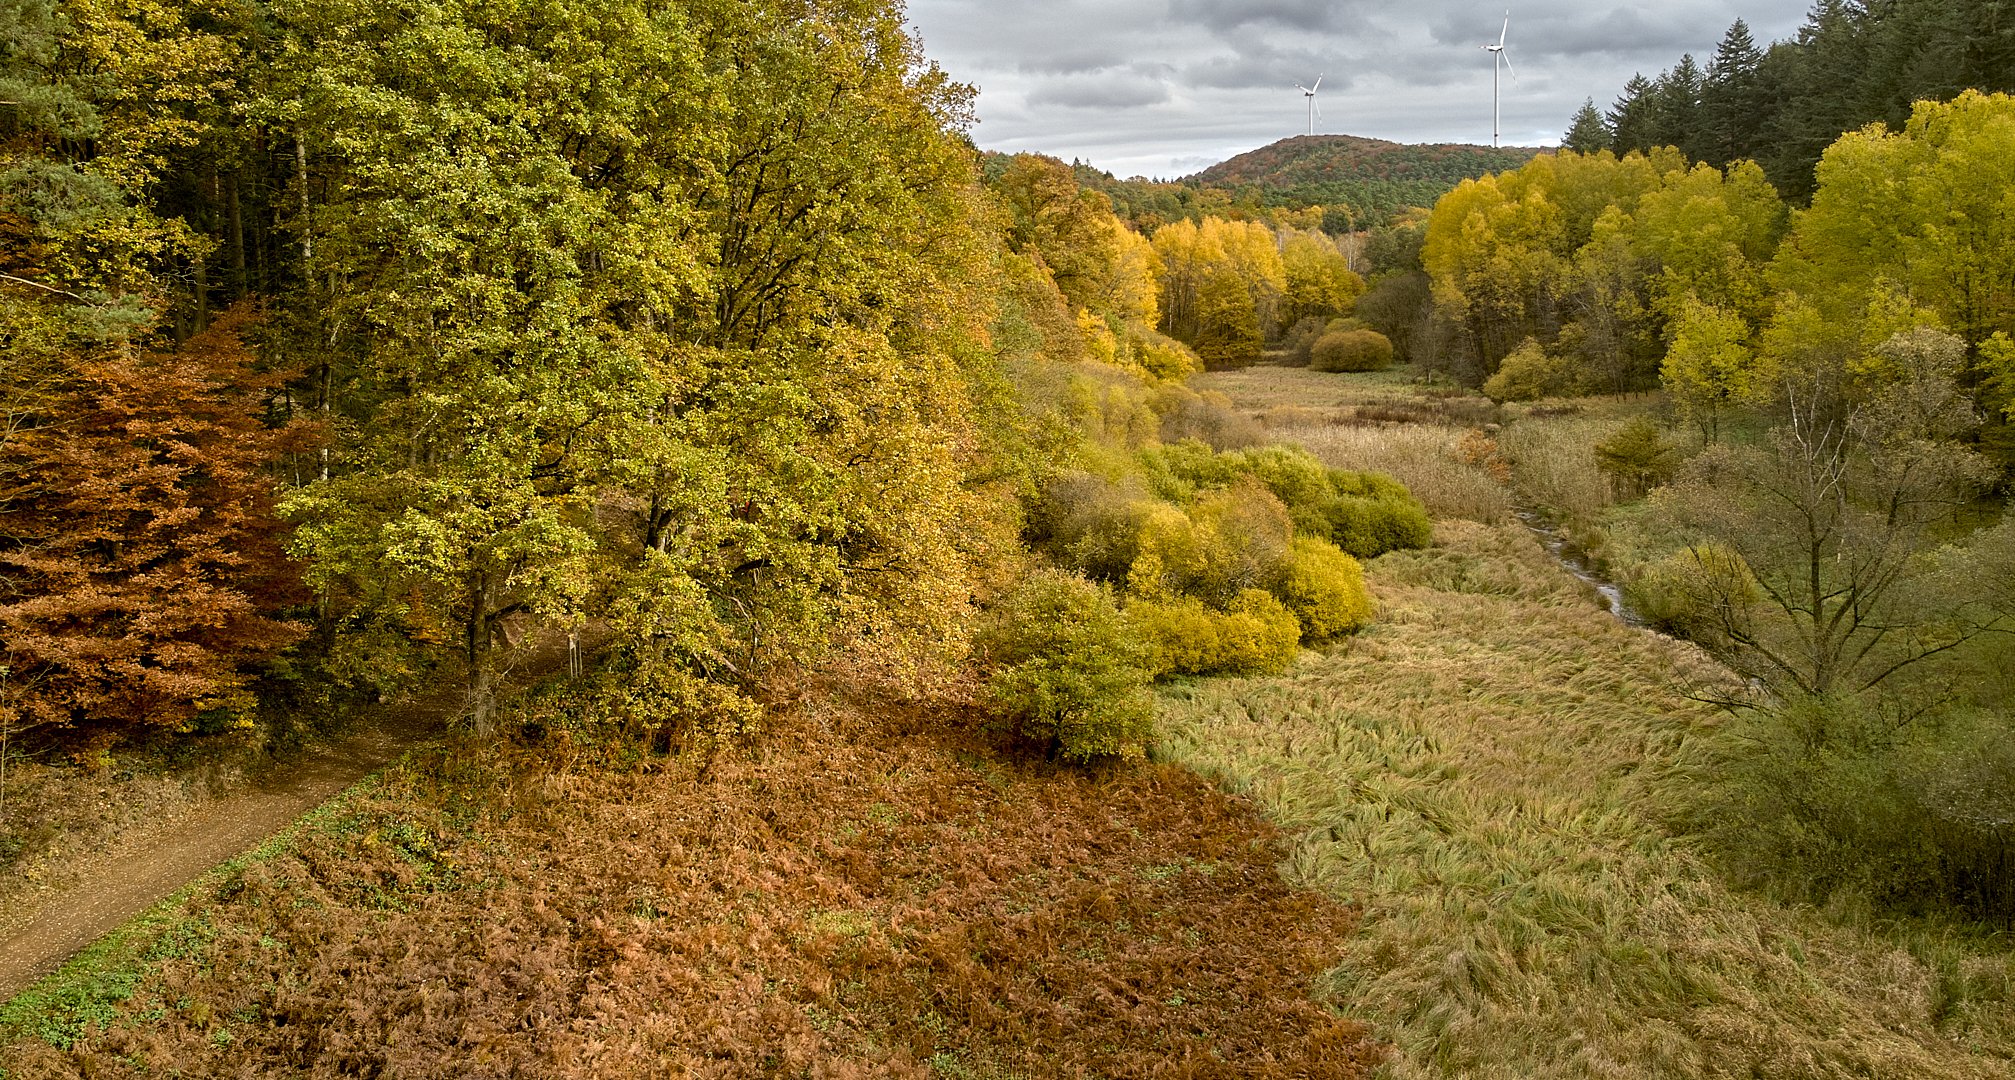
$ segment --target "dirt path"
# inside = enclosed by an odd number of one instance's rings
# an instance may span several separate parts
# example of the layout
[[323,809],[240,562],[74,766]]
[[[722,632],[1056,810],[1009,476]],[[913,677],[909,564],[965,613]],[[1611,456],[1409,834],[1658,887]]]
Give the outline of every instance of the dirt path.
[[32,909],[4,921],[12,928],[0,940],[0,1001],[5,1001],[57,968],[70,956],[215,866],[255,846],[363,777],[439,732],[445,708],[435,701],[386,710],[286,767],[274,770],[241,793],[209,801],[157,828],[137,830],[77,868],[77,880],[63,888],[25,898]]

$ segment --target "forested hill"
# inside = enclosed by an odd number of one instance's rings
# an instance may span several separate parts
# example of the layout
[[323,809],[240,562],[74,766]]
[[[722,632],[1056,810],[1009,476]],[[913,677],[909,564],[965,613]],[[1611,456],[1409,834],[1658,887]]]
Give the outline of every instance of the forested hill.
[[1186,179],[1198,185],[1256,192],[1262,202],[1271,205],[1348,204],[1363,218],[1385,218],[1409,206],[1426,207],[1463,180],[1517,168],[1541,151],[1534,147],[1493,148],[1466,144],[1406,144],[1348,135],[1295,136],[1229,159]]
[[1445,188],[1485,174],[1518,168],[1541,151],[1528,147],[1495,148],[1465,144],[1405,144],[1350,135],[1295,136],[1234,157],[1186,178],[1197,184],[1221,186],[1259,185],[1267,187],[1291,187],[1342,182],[1432,182]]

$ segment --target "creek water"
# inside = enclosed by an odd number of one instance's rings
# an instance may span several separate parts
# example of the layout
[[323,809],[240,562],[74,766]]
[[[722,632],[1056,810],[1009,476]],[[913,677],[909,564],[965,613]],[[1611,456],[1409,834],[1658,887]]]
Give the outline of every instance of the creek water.
[[1594,589],[1602,599],[1611,614],[1626,625],[1643,629],[1650,624],[1627,603],[1619,586],[1601,575],[1587,552],[1574,543],[1562,528],[1535,509],[1524,506],[1514,508],[1514,514],[1521,524],[1537,538],[1550,556],[1571,574]]

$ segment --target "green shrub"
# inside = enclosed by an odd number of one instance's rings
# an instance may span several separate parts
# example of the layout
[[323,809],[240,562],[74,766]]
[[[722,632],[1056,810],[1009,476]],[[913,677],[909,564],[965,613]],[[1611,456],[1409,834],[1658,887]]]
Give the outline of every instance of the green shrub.
[[1712,646],[1723,641],[1724,621],[1746,622],[1745,609],[1762,598],[1756,581],[1739,554],[1718,542],[1692,545],[1634,568],[1622,587],[1626,603],[1652,626]]
[[1372,330],[1357,329],[1327,332],[1315,342],[1311,354],[1311,368],[1323,372],[1360,372],[1381,371],[1391,367],[1394,353],[1391,341],[1385,335]]
[[1323,508],[1328,539],[1343,551],[1359,559],[1374,558],[1389,551],[1427,547],[1432,537],[1432,525],[1424,506],[1399,482],[1381,473],[1330,470],[1330,480],[1335,493]]
[[2005,716],[1966,713],[1920,716],[1907,723],[1868,702],[1838,694],[1823,698],[1798,698],[1740,713],[1714,736],[1698,824],[1711,849],[1741,880],[1787,899],[1821,904],[1847,897],[1912,914],[1950,907],[2001,926],[2015,918],[2015,828],[2015,740]]
[[1678,450],[1662,440],[1658,424],[1649,416],[1638,416],[1631,420],[1613,436],[1596,444],[1594,450],[1598,469],[1611,480],[1616,496],[1625,499],[1634,499],[1671,480],[1678,463]]
[[1329,319],[1318,315],[1308,315],[1298,320],[1284,336],[1283,342],[1287,355],[1284,361],[1287,366],[1306,367],[1311,363],[1314,344],[1327,330]]
[[1431,523],[1424,506],[1401,483],[1384,474],[1327,469],[1307,451],[1295,447],[1266,446],[1215,455],[1202,443],[1189,442],[1145,450],[1139,456],[1155,494],[1174,501],[1191,501],[1200,491],[1231,486],[1242,476],[1255,478],[1280,500],[1297,531],[1325,538],[1359,559],[1373,558],[1387,551],[1425,546],[1431,539]]
[[1299,621],[1306,641],[1319,642],[1358,630],[1370,621],[1372,608],[1360,563],[1328,542],[1307,536],[1296,536],[1270,585],[1271,591]]
[[1178,383],[1165,383],[1157,388],[1149,401],[1159,419],[1159,437],[1166,445],[1192,440],[1219,450],[1233,449],[1265,443],[1269,438],[1267,431],[1258,421],[1232,407],[1228,398],[1221,393],[1209,391],[1200,394]]
[[986,691],[993,707],[1019,735],[1038,741],[1064,759],[1083,761],[1106,758],[1139,759],[1153,733],[1154,704],[1150,692],[1152,654],[1121,615],[1109,591],[1081,577],[1063,571],[1043,570],[1030,575],[988,613],[974,643],[990,672]]
[[1569,382],[1569,372],[1565,358],[1548,354],[1535,339],[1528,338],[1501,362],[1498,370],[1482,386],[1483,393],[1495,401],[1529,401],[1566,392]]
[[1298,447],[1275,445],[1253,448],[1221,456],[1222,468],[1252,476],[1265,485],[1286,507],[1297,530],[1325,535],[1328,527],[1320,509],[1334,494],[1327,468],[1309,452]]
[[1128,602],[1125,619],[1150,646],[1155,674],[1256,674],[1281,670],[1296,656],[1302,628],[1291,611],[1272,595],[1257,588],[1240,592],[1224,612],[1215,610],[1194,597],[1136,598]]
[[1199,493],[1187,511],[1161,502],[1143,516],[1135,547],[1135,559],[1125,579],[1131,592],[1150,597],[1188,595],[1222,605],[1243,590],[1255,587],[1268,578],[1285,555],[1292,527],[1286,508],[1262,485],[1247,476],[1231,486]]

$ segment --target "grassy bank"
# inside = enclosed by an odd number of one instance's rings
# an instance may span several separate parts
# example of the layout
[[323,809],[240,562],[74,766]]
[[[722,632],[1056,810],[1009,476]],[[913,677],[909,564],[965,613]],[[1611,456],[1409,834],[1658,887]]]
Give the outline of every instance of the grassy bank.
[[[1688,696],[1727,677],[1693,647],[1616,623],[1517,526],[1456,520],[1444,510],[1431,550],[1385,555],[1367,568],[1380,607],[1376,626],[1326,657],[1310,657],[1280,677],[1193,683],[1165,693],[1163,754],[1255,799],[1293,839],[1289,876],[1365,908],[1365,919],[1328,977],[1336,1000],[1399,1046],[1389,1074],[1400,1077],[1993,1077],[2015,1072],[2015,969],[2003,938],[1929,923],[1854,924],[1728,888],[1670,823],[1688,795],[1695,750],[1720,716]],[[1554,446],[1557,488],[1585,492],[1587,471],[1569,454],[1605,416],[1549,417],[1508,442],[1530,456]],[[1405,445],[1450,434],[1434,424],[1372,429],[1349,423],[1294,432],[1311,444]],[[1300,373],[1290,377],[1332,380],[1317,392],[1348,401],[1348,379]],[[1243,404],[1234,373],[1216,386]]]

